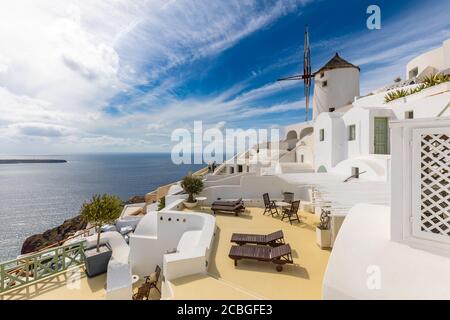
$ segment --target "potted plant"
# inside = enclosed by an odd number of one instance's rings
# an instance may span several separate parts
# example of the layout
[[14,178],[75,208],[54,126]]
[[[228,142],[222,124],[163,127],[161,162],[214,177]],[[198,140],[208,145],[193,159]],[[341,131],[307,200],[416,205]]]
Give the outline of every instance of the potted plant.
[[185,202],[184,200],[184,205],[188,208],[194,208],[197,204],[197,202],[193,195],[199,194],[203,189],[203,182],[201,178],[190,174],[186,176],[185,176],[181,182],[181,186],[185,192],[189,195],[187,200]]
[[106,272],[107,270],[108,263],[112,254],[111,249],[106,245],[100,245],[101,229],[105,224],[113,223],[119,218],[122,211],[122,203],[121,199],[115,196],[105,194],[103,195],[94,195],[89,203],[84,203],[81,211],[81,215],[90,225],[94,227],[97,234],[97,241],[96,248],[90,249],[85,251],[85,258],[86,274],[90,277]]
[[319,225],[316,228],[316,241],[320,248],[327,248],[331,247],[331,235],[330,224],[331,220],[330,213],[329,209],[322,209]]

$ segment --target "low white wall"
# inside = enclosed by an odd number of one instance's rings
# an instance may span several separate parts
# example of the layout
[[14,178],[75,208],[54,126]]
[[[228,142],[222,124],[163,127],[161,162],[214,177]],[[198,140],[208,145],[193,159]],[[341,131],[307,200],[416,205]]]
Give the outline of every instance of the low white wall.
[[450,267],[450,258],[411,247],[391,240],[390,235],[390,207],[386,206],[363,204],[358,204],[353,207],[345,219],[333,247],[323,281],[323,299],[450,299],[450,275],[448,271]]
[[[109,245],[112,251],[112,255],[108,265],[107,274],[106,295],[106,299],[111,300],[132,300],[132,278],[131,267],[129,263],[130,249],[128,245],[120,233],[113,231],[109,232],[105,232],[101,234],[101,243]],[[98,236],[96,234],[86,238],[86,248],[95,247]]]
[[[164,278],[166,281],[190,274],[205,273],[207,268],[207,263],[215,232],[215,217],[211,215],[202,213],[177,211],[182,208],[183,198],[167,204],[166,208],[158,212],[150,212],[141,221],[136,229],[134,234],[130,237],[130,246],[131,252],[130,259],[133,273],[141,276],[145,276],[154,271],[156,265],[162,266]],[[195,237],[188,238],[182,236],[190,232],[194,233]],[[190,242],[181,244],[180,240]]]
[[248,176],[242,177],[240,185],[234,186],[216,186],[205,188],[200,195],[208,197],[204,204],[210,204],[219,198],[224,200],[229,199],[234,199],[243,198],[246,205],[249,206],[263,206],[262,195],[268,192],[271,199],[282,199],[283,197],[282,192],[293,192],[296,199],[310,201],[308,193],[305,186],[299,186],[288,182],[275,175],[272,176]]
[[361,180],[379,181],[389,181],[389,176],[390,156],[386,155],[384,158],[377,157],[377,155],[372,156],[374,157],[369,156],[350,159],[340,162],[337,166],[330,169],[330,172],[340,175],[344,177],[349,177],[352,173],[352,167],[358,167],[361,174],[360,177]]
[[204,188],[220,185],[239,185],[242,177],[244,176],[255,175],[255,173],[238,173],[240,174],[236,174],[225,176],[213,176],[216,177],[221,177],[221,179],[216,179],[209,181],[208,180],[204,181]]

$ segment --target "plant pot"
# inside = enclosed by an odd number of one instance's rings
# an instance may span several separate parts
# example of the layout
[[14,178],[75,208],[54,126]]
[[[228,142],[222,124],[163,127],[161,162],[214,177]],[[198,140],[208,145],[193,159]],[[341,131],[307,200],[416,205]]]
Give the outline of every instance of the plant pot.
[[316,241],[317,243],[320,247],[322,249],[331,247],[331,230],[327,229],[323,230],[318,228],[316,228]]
[[196,201],[191,203],[191,202],[184,201],[183,203],[186,207],[187,208],[191,209],[197,206],[198,202]]
[[112,250],[106,245],[102,245],[98,253],[96,247],[85,251],[85,266],[88,277],[92,277],[107,272],[108,264],[112,254]]

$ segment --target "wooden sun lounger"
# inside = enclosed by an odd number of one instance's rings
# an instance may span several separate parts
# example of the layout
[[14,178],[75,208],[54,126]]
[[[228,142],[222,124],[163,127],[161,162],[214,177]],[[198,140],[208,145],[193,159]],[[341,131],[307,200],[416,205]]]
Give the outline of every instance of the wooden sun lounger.
[[242,198],[240,198],[236,200],[218,200],[214,201],[212,205],[225,206],[233,206],[241,205],[243,209],[245,209],[244,204],[242,200]]
[[217,205],[213,204],[211,208],[211,209],[215,215],[217,212],[234,213],[236,217],[239,213],[240,212],[242,211],[242,207],[240,204],[235,206],[219,205]]
[[278,272],[282,271],[282,265],[287,264],[293,264],[291,248],[289,244],[284,244],[276,247],[262,246],[252,245],[232,246],[230,250],[229,257],[234,260],[235,267],[237,265],[237,261],[242,259],[257,260],[257,261],[270,262],[276,264],[276,269]]
[[267,235],[249,234],[233,233],[230,241],[239,245],[249,244],[264,245],[268,245],[273,247],[278,246],[284,244],[284,236],[282,230],[280,230]]

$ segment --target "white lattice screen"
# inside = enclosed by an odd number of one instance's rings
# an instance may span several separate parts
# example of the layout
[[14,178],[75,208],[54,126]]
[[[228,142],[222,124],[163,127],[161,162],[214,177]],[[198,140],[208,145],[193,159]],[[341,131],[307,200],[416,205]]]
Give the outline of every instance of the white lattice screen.
[[412,156],[415,162],[413,169],[419,172],[414,172],[416,184],[412,186],[416,189],[415,195],[420,197],[412,200],[416,207],[414,219],[415,230],[415,234],[425,238],[447,242],[450,242],[450,128],[423,129],[415,135],[413,142],[415,147],[413,152],[418,153]]

